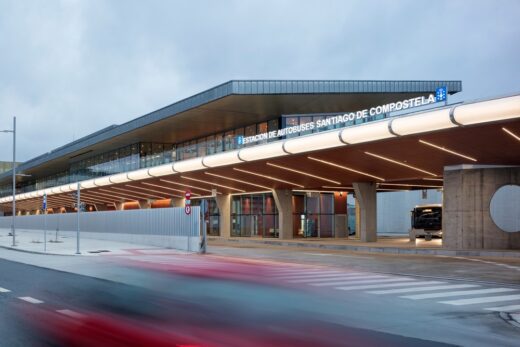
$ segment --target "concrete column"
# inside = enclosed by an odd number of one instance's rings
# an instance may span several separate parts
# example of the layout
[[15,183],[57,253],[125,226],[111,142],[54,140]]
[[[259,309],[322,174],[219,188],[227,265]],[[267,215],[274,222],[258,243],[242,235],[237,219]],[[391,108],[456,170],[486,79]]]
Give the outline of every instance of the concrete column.
[[124,203],[120,202],[115,202],[114,205],[116,210],[119,211],[124,209]]
[[185,203],[185,200],[182,198],[171,198],[171,207],[184,207]]
[[217,194],[216,198],[216,202],[219,209],[219,228],[220,236],[223,237],[229,238],[231,233],[231,195],[227,194]]
[[[520,185],[520,167],[506,167],[479,165],[460,165],[452,167],[446,167],[444,171],[443,224],[443,247],[453,249],[520,249],[520,232],[506,232],[500,229],[492,220],[490,210],[491,198],[501,186],[513,184]],[[513,210],[509,204],[504,204],[502,208],[506,215],[508,210]]]
[[151,208],[151,204],[150,200],[138,200],[139,205],[140,209],[149,209]]
[[361,183],[353,183],[356,199],[359,204],[359,222],[360,240],[363,242],[377,242],[377,195],[376,184],[373,182],[363,182]]
[[273,189],[273,195],[278,209],[279,217],[279,239],[293,239],[293,216],[292,195],[292,191],[285,189]]

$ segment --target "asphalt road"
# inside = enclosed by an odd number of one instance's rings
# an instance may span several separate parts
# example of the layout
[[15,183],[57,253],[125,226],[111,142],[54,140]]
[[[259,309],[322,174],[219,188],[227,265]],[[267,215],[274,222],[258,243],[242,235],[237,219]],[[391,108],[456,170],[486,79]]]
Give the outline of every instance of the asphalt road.
[[[76,312],[103,312],[125,318],[130,317],[147,325],[154,319],[169,323],[171,328],[198,334],[196,327],[201,325],[217,331],[233,332],[240,338],[262,338],[274,334],[294,339],[313,339],[320,345],[343,345],[432,346],[445,344],[475,346],[516,346],[520,338],[520,330],[503,320],[496,311],[487,308],[517,304],[520,300],[479,303],[479,298],[520,295],[520,288],[511,283],[476,283],[476,279],[428,278],[406,274],[385,274],[377,271],[389,260],[370,258],[371,267],[353,266],[367,262],[367,256],[338,254],[332,262],[329,255],[314,255],[319,261],[296,262],[280,259],[265,250],[231,250],[213,249],[219,256],[205,256],[169,254],[136,254],[114,257],[73,257],[37,255],[1,250],[0,258],[15,260],[0,260],[0,287],[10,291],[0,293],[0,346],[25,346],[38,345],[37,340],[19,325],[15,315],[33,306],[49,311],[66,310]],[[473,298],[475,303],[457,305],[442,303]],[[30,297],[42,303],[25,302],[20,297]],[[262,260],[251,263],[245,259],[254,257]],[[312,255],[299,254],[306,259],[312,259]],[[426,295],[426,297],[406,298],[415,295]],[[427,298],[442,293],[447,296]],[[246,252],[249,257],[234,253]],[[434,287],[442,290],[423,290]],[[470,295],[466,291],[479,291]]]

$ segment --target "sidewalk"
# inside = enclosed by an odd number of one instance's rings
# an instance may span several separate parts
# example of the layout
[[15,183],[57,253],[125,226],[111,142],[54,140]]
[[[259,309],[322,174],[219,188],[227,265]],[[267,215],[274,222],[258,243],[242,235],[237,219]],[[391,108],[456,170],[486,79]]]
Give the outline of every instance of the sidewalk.
[[[76,237],[70,233],[59,232],[57,236],[55,231],[47,231],[47,243],[45,252],[44,235],[43,231],[36,231],[16,230],[16,246],[12,247],[12,236],[9,236],[10,229],[0,229],[0,247],[15,250],[33,253],[43,253],[55,255],[76,255]],[[162,248],[145,245],[104,240],[99,240],[88,238],[80,238],[80,254],[86,256],[105,255],[109,254],[113,255],[130,254],[137,249],[141,250],[146,249],[157,250]]]
[[379,236],[377,242],[364,242],[354,239],[328,238],[322,238],[292,239],[282,240],[274,238],[238,237],[234,237],[226,238],[214,236],[208,236],[208,245],[244,247],[261,247],[278,246],[314,249],[348,251],[374,253],[397,254],[420,255],[461,256],[491,257],[506,258],[520,258],[520,250],[506,250],[478,249],[466,250],[450,249],[442,248],[442,239],[435,239],[428,241],[422,239],[418,239],[414,242],[410,241],[408,237],[399,237]]

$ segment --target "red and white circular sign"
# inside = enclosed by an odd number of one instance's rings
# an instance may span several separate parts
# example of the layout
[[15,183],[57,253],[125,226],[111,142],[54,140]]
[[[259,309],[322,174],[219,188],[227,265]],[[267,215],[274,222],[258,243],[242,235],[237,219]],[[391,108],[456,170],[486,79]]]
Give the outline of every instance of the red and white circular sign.
[[185,208],[185,213],[188,215],[192,214],[191,213],[191,207],[190,205],[186,205]]

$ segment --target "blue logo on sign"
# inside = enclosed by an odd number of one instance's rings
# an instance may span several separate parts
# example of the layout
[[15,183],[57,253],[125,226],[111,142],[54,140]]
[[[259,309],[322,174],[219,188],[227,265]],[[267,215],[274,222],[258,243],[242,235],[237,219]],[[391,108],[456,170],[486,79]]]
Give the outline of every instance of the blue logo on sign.
[[436,102],[445,101],[446,101],[447,95],[447,87],[439,87],[441,88],[437,88],[436,91],[435,96]]
[[243,143],[243,136],[239,136],[238,135],[237,140],[238,145],[242,145]]

